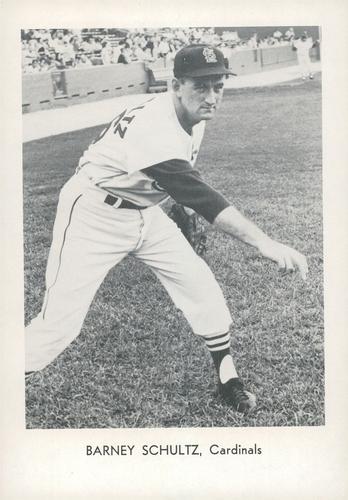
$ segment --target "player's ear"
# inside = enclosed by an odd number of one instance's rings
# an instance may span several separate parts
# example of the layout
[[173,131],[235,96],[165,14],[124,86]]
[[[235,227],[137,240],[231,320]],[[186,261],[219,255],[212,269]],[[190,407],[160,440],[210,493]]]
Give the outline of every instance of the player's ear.
[[183,88],[187,81],[187,78],[181,77],[182,78],[178,78],[174,77],[172,81],[172,88],[178,97],[181,97],[182,95]]
[[178,92],[180,90],[181,84],[180,80],[176,78],[173,78],[172,81],[172,88],[174,92]]

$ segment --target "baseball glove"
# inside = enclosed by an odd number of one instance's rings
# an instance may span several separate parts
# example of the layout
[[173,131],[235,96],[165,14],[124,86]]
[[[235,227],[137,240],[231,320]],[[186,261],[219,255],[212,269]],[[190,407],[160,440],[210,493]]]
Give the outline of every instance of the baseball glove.
[[169,211],[168,216],[175,222],[197,254],[202,257],[206,254],[207,246],[206,248],[207,237],[204,225],[201,217],[193,211],[180,204],[174,203]]

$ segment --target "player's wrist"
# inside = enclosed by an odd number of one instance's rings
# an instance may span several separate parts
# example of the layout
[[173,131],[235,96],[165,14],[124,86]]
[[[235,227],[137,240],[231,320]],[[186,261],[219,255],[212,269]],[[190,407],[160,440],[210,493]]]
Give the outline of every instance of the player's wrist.
[[254,245],[257,250],[261,253],[263,253],[272,246],[278,243],[267,235],[263,233],[263,234],[259,236]]

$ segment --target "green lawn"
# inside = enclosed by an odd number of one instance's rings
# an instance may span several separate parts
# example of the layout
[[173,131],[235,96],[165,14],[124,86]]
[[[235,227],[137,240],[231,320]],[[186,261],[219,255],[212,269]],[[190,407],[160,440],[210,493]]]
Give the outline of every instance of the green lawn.
[[[216,381],[211,359],[200,339],[194,336],[152,273],[140,263],[127,259],[111,272],[99,290],[78,339],[45,370],[33,376],[26,386],[26,419],[28,428],[193,427],[229,426],[287,426],[324,424],[324,366],[321,159],[321,84],[318,79],[311,82],[296,82],[269,88],[227,91],[218,118],[209,123],[197,165],[206,179],[273,237],[290,244],[307,255],[309,262],[309,278],[305,284],[297,274],[282,276],[273,264],[259,258],[254,250],[218,232],[210,233],[207,259],[223,289],[233,316],[233,348],[239,372],[258,399],[257,409],[247,416],[239,415],[223,404],[216,394]],[[39,311],[43,297],[45,268],[59,190],[73,171],[81,153],[102,127],[88,129],[27,143],[24,148],[25,313],[27,322]]]

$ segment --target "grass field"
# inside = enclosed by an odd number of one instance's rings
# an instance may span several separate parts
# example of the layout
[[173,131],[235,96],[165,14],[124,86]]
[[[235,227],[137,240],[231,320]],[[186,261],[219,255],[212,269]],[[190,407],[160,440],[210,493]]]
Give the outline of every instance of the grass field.
[[[216,381],[211,359],[200,339],[195,337],[149,269],[134,260],[126,259],[109,274],[96,296],[79,337],[48,367],[31,378],[26,387],[26,419],[28,428],[109,428],[130,427],[303,426],[324,424],[324,364],[321,172],[321,84],[318,79],[311,82],[295,82],[270,88],[251,89],[226,92],[223,105],[215,121],[209,123],[197,165],[206,179],[271,236],[295,247],[308,257],[310,273],[306,283],[297,274],[282,276],[273,264],[259,258],[254,250],[218,232],[210,232],[207,259],[224,292],[233,316],[233,349],[240,374],[258,398],[258,408],[247,416],[239,415],[223,404],[216,394]],[[101,127],[88,129],[24,144],[25,313],[27,322],[39,312],[43,296],[45,267],[59,190],[72,173],[82,152]]]

